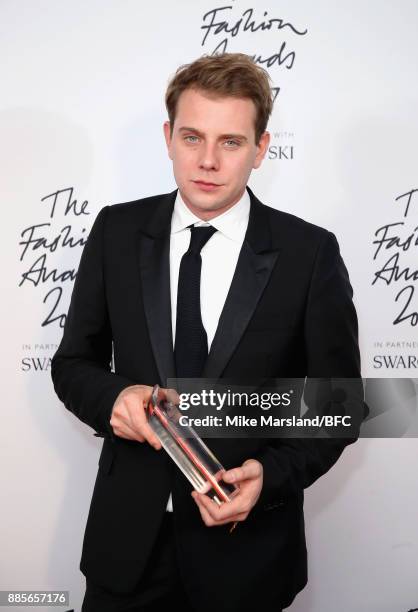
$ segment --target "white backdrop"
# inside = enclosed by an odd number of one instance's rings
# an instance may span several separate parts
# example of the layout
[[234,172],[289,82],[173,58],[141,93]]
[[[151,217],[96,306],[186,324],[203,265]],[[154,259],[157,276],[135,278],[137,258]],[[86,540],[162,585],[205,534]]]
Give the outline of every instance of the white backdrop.
[[[60,339],[82,244],[100,207],[171,190],[175,187],[161,129],[166,116],[163,98],[168,79],[179,65],[218,48],[256,55],[271,74],[277,95],[270,125],[272,146],[262,167],[251,176],[250,185],[265,204],[296,214],[336,232],[353,284],[360,325],[363,376],[393,378],[417,376],[418,360],[418,275],[417,270],[418,180],[418,78],[417,2],[413,0],[378,0],[341,2],[298,0],[218,3],[210,0],[167,2],[76,0],[69,3],[40,0],[0,1],[1,58],[0,139],[3,286],[2,297],[2,385],[4,396],[0,443],[2,503],[0,589],[70,589],[71,607],[80,610],[85,580],[77,568],[101,443],[87,427],[65,410],[54,394],[50,377],[50,359]],[[337,465],[306,492],[305,512],[309,555],[309,584],[290,607],[291,612],[405,612],[418,606],[417,441],[413,438],[361,440],[346,450]]]

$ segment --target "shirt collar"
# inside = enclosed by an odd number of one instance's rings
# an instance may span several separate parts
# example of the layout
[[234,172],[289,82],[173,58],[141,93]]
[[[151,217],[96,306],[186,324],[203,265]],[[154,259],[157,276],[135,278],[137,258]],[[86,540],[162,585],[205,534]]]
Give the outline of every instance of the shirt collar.
[[[235,241],[242,241],[246,231],[248,223],[250,207],[250,198],[247,189],[246,189],[238,202],[228,210],[216,217],[210,220],[209,224],[214,227],[228,238]],[[184,202],[178,189],[171,221],[171,234],[185,230],[189,225],[206,225],[207,223],[203,221],[193,213],[190,210]]]

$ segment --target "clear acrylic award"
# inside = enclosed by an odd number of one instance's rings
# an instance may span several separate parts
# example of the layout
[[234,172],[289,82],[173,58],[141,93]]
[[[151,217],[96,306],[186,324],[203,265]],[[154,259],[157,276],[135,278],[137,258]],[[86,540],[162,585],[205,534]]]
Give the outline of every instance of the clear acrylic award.
[[192,485],[196,491],[207,495],[219,505],[225,502],[229,502],[239,492],[239,487],[232,483],[225,483],[222,478],[225,469],[198,435],[191,426],[181,425],[179,421],[182,414],[178,407],[178,396],[174,390],[167,390],[167,397],[157,384],[153,389],[152,396],[147,408],[147,416],[149,424],[158,437],[163,447]]

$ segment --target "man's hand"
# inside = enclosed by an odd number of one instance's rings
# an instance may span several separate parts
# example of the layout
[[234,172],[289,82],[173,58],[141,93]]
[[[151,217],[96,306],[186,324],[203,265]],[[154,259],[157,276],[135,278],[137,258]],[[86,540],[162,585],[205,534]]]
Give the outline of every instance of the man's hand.
[[245,461],[241,467],[235,468],[227,471],[222,475],[225,482],[237,484],[240,488],[238,494],[229,502],[223,503],[220,507],[206,495],[193,491],[192,495],[199,508],[203,520],[206,526],[210,527],[224,525],[231,522],[244,521],[256,503],[260,495],[263,483],[263,466],[258,460],[250,459]]
[[130,440],[136,440],[140,442],[146,441],[157,450],[161,449],[161,444],[158,438],[148,423],[145,411],[147,405],[151,398],[153,387],[144,385],[134,385],[126,388],[118,395],[113,407],[110,423],[116,436]]

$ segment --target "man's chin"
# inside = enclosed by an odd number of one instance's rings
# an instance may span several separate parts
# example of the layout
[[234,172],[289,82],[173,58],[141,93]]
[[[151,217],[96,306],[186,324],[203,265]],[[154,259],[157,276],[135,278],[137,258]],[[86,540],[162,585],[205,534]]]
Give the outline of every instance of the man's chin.
[[190,207],[197,208],[205,210],[217,210],[218,208],[222,208],[225,204],[224,199],[226,198],[222,198],[218,195],[213,192],[201,193],[185,193],[181,190],[181,194],[184,202]]
[[192,200],[189,206],[197,215],[202,214],[208,213],[213,214],[221,214],[228,206],[226,202],[220,201],[211,201]]
[[[237,203],[240,197],[239,195],[229,194],[222,193],[222,197],[219,193],[213,192],[199,193],[184,192],[180,187],[180,192],[185,203],[188,207],[196,216],[211,215],[212,218],[223,213]],[[224,190],[225,185],[220,188]]]

